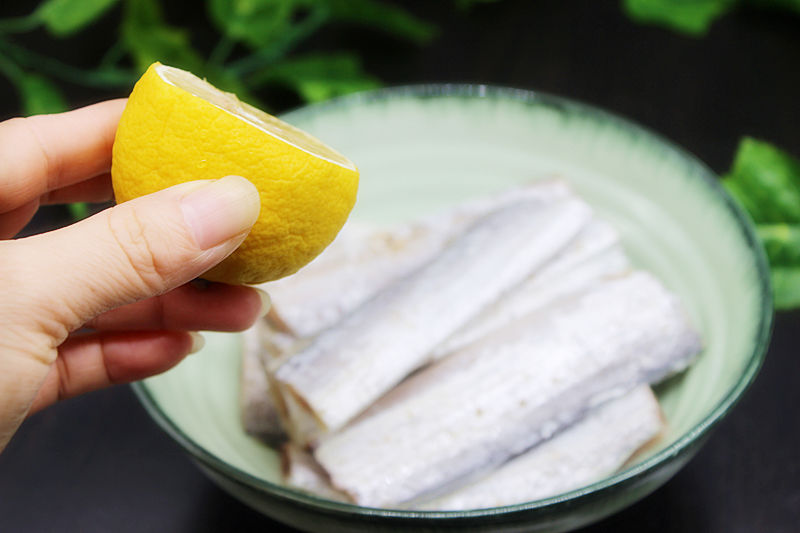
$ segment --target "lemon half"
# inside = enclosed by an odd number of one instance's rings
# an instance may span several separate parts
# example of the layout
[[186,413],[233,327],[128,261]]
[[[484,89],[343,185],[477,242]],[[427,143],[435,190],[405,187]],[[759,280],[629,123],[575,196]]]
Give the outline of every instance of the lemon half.
[[355,203],[359,177],[357,167],[344,156],[308,134],[244,102],[186,71],[154,63],[135,85],[119,124],[113,148],[112,181],[117,202],[123,202],[179,183],[201,179],[217,179],[231,174],[244,176],[258,188],[261,200],[260,216],[247,238],[228,258],[202,276],[206,279],[236,284],[255,284],[280,278],[295,272],[314,258],[332,241],[345,222]]

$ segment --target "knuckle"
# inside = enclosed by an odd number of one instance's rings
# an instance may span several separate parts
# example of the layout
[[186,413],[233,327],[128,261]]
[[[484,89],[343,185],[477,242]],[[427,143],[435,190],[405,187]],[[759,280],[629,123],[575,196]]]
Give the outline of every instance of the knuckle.
[[163,290],[168,281],[167,269],[156,248],[145,224],[134,209],[130,208],[111,213],[107,220],[110,233],[116,245],[120,251],[121,258],[124,263],[122,273],[125,282],[131,284],[138,289],[143,289],[147,292],[155,294]]

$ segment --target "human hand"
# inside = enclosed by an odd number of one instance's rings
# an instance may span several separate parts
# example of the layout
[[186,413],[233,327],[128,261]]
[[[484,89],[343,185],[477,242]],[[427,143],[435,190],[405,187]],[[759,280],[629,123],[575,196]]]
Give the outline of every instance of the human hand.
[[[27,415],[58,400],[117,383],[127,382],[163,372],[199,346],[202,338],[190,331],[205,329],[233,331],[247,328],[268,305],[265,295],[251,288],[212,283],[204,287],[187,283],[225,258],[243,241],[259,214],[260,204],[257,189],[245,179],[231,176],[217,180],[186,183],[116,206],[63,229],[22,239],[0,240],[0,452]],[[109,173],[114,133],[126,101],[117,99],[62,114],[9,120],[0,124],[0,239],[10,239],[29,221],[40,205],[78,201],[105,201],[113,197]]]

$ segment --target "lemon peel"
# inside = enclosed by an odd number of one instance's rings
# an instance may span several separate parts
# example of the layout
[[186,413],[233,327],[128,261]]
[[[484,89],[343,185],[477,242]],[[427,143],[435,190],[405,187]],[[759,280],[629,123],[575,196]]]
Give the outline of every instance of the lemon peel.
[[120,121],[113,148],[112,180],[116,201],[122,202],[184,182],[202,179],[216,179],[229,175],[242,175],[260,190],[261,214],[245,240],[229,257],[203,275],[205,279],[235,284],[257,284],[290,275],[316,257],[334,238],[345,222],[355,203],[359,178],[358,169],[347,158],[308,134],[224,92],[186,71],[154,62],[135,85]]

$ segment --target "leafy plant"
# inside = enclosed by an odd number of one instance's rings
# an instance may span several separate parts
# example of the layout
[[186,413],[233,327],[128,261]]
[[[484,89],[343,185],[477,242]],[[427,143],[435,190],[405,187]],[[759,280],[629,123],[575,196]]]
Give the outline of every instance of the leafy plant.
[[742,139],[731,169],[724,179],[723,183],[736,200],[748,211],[756,225],[758,234],[764,245],[770,264],[776,309],[786,309],[800,307],[800,160],[766,142],[747,137]]
[[[380,0],[208,0],[205,4],[210,21],[219,32],[219,42],[207,57],[193,46],[190,28],[168,24],[158,0],[44,0],[32,13],[24,17],[0,19],[0,72],[14,84],[20,96],[22,111],[25,115],[60,111],[66,108],[66,102],[56,82],[61,81],[105,89],[128,89],[150,63],[156,60],[191,71],[223,89],[235,92],[243,99],[263,107],[256,94],[267,86],[280,86],[296,92],[303,101],[313,101],[377,86],[379,80],[364,71],[358,56],[350,51],[319,51],[301,55],[292,55],[298,46],[325,25],[338,24],[370,28],[416,44],[424,44],[434,37],[436,28],[401,8]],[[113,9],[121,10],[118,38],[94,69],[81,69],[19,45],[14,35],[44,28],[56,39],[65,39],[87,29],[102,16]]]
[[[434,26],[391,4],[375,0],[207,0],[206,7],[210,19],[221,35],[216,46],[206,58],[193,45],[189,28],[169,25],[157,0],[44,0],[32,13],[24,17],[0,19],[0,72],[14,84],[20,97],[21,111],[25,115],[59,112],[68,107],[57,80],[104,89],[128,89],[151,63],[158,61],[188,70],[262,108],[268,107],[257,98],[257,92],[269,86],[278,86],[296,92],[301,100],[311,102],[378,86],[379,80],[365,72],[357,55],[346,51],[309,53],[302,55],[291,55],[297,46],[325,25],[338,23],[371,28],[417,44],[429,42],[437,32]],[[56,39],[66,39],[86,29],[114,7],[122,10],[117,39],[97,66],[90,70],[80,69],[19,45],[14,40],[14,35],[44,28]],[[70,210],[74,218],[81,219],[90,212],[85,204],[71,204]]]
[[800,0],[623,0],[623,7],[628,16],[638,22],[656,24],[686,34],[698,36],[706,33],[713,22],[720,17],[742,6],[769,9],[781,9],[790,11],[800,14]]

